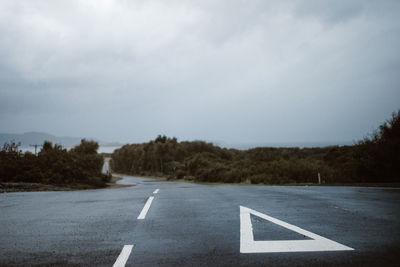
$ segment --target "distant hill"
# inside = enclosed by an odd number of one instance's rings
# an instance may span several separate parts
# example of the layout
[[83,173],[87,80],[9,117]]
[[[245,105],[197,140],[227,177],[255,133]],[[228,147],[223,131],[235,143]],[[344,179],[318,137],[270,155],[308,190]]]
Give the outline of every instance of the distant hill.
[[[0,133],[0,146],[2,147],[5,142],[13,141],[21,143],[21,147],[29,147],[30,145],[37,144],[41,145],[45,141],[49,141],[55,144],[59,144],[65,147],[69,147],[74,146],[80,144],[82,137],[69,137],[65,136],[61,137],[55,136],[47,133],[35,132],[26,132],[28,133],[18,134]],[[122,144],[115,142],[104,142],[91,138],[85,138],[88,139],[98,141],[100,146],[119,146]]]

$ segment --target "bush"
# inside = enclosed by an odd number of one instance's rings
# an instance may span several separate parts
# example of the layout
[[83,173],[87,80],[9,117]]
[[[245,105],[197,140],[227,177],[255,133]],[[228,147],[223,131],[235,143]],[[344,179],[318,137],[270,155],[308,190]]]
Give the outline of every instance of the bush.
[[185,176],[193,178],[198,181],[235,183],[248,181],[255,184],[314,183],[318,182],[318,173],[321,174],[322,181],[328,183],[381,182],[399,182],[400,178],[400,111],[398,111],[371,136],[352,146],[316,148],[256,148],[243,151],[232,149],[224,149],[202,141],[184,142],[177,142],[176,138],[170,138],[160,135],[153,141],[147,143],[126,145],[115,151],[112,155],[112,168],[118,172],[137,175],[143,173],[179,177]]
[[177,179],[183,179],[184,178],[186,174],[185,171],[181,170],[178,170],[176,176]]
[[111,177],[101,174],[103,163],[103,157],[97,154],[98,143],[91,141],[87,141],[83,139],[79,145],[68,151],[61,146],[47,141],[44,142],[42,150],[36,156],[28,152],[24,153],[18,152],[18,145],[12,142],[4,144],[3,148],[0,152],[0,181],[7,182],[30,182],[56,184],[85,184],[97,186],[104,186],[106,182],[110,181]]

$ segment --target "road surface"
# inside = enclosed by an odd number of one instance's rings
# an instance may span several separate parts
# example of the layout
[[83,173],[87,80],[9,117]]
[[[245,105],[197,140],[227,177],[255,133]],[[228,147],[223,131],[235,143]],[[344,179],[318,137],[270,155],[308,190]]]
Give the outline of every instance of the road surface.
[[[148,266],[351,266],[396,266],[400,260],[400,190],[383,188],[314,186],[279,186],[205,185],[170,182],[125,176],[119,183],[135,185],[130,187],[111,189],[56,192],[25,192],[0,194],[0,266],[62,266],[66,265],[77,266]],[[312,251],[300,251],[308,246]],[[262,252],[269,249],[281,252]],[[287,252],[291,249],[301,250],[297,252]]]

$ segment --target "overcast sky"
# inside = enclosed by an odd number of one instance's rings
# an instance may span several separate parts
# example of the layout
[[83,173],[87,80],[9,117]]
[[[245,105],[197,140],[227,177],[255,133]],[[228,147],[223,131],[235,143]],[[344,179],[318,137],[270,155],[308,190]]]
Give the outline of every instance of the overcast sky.
[[180,140],[200,139],[237,143],[354,141],[368,134],[400,108],[400,1],[332,0],[277,1],[255,0],[240,1],[226,0],[173,1],[89,0],[82,1],[0,0],[0,132],[15,133],[39,131],[61,136],[94,137],[105,141],[141,142],[153,139],[159,134],[175,136]]

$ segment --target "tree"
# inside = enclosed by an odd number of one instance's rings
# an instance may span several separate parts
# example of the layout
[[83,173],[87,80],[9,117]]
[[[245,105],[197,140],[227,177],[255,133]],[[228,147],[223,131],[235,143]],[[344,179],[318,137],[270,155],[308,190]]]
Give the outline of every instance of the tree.
[[71,151],[76,153],[85,154],[97,154],[97,151],[99,147],[99,144],[96,142],[91,140],[89,141],[85,140],[87,139],[82,139],[80,145],[74,147]]

